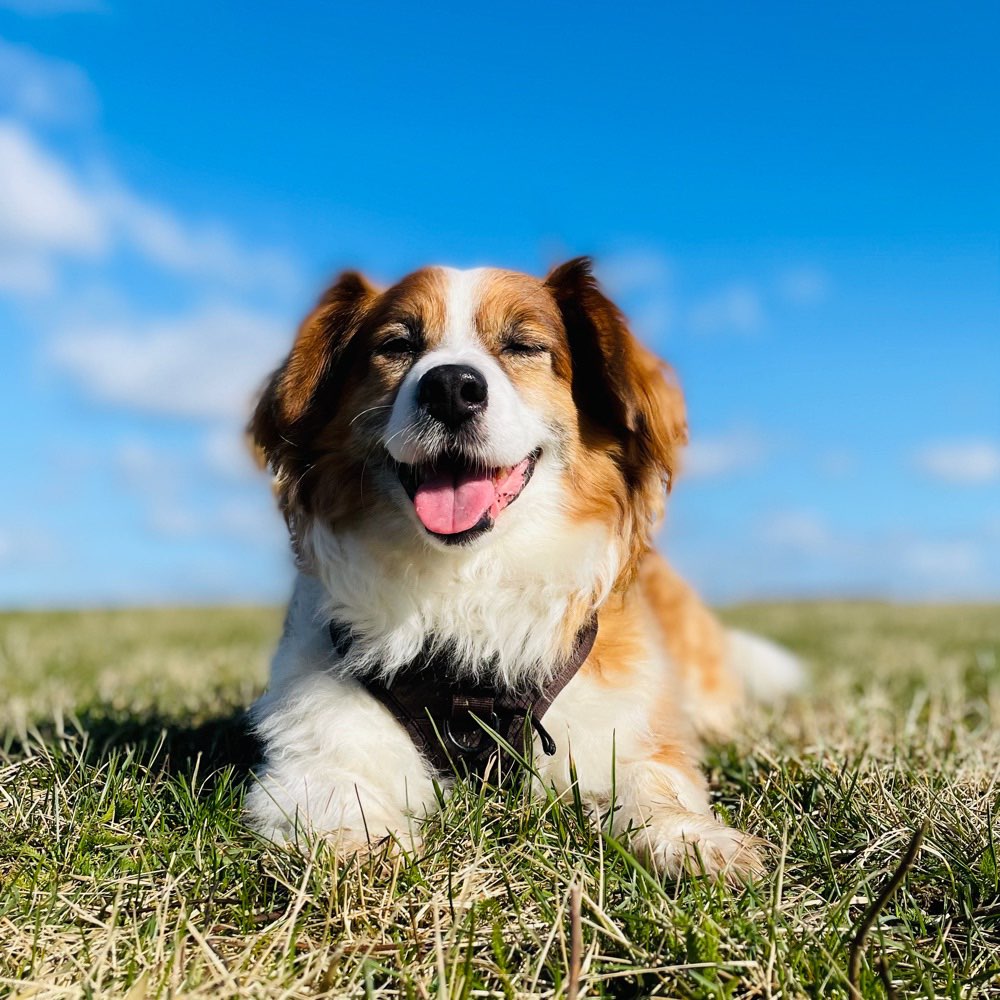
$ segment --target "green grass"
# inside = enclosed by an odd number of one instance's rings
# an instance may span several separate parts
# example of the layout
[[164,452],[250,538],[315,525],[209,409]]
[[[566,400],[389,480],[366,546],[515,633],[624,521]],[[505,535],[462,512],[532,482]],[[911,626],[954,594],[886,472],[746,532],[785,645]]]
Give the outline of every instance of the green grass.
[[1000,882],[996,851],[1000,766],[1000,608],[903,608],[871,604],[751,605],[728,612],[728,620],[783,640],[812,661],[813,687],[799,703],[774,713],[758,711],[730,743],[709,748],[707,764],[719,811],[773,844],[771,876],[736,892],[702,878],[660,884],[567,804],[461,792],[426,827],[427,852],[419,858],[375,856],[340,865],[319,847],[311,857],[262,845],[239,823],[244,775],[254,756],[239,714],[260,689],[281,617],[271,609],[0,615],[0,896],[0,995],[44,997],[566,996],[573,926],[582,934],[580,996],[847,996],[848,945],[865,913],[895,871],[915,829],[926,819],[927,835],[903,886],[883,907],[867,940],[859,984],[863,996],[943,996],[1000,995]]

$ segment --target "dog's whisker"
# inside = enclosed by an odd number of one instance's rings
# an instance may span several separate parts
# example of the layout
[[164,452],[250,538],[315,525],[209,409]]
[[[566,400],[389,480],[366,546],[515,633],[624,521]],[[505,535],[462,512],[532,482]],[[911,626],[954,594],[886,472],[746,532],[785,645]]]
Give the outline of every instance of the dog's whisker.
[[353,427],[356,422],[369,414],[392,409],[392,404],[380,404],[382,405],[373,406],[361,411],[351,419],[348,426]]

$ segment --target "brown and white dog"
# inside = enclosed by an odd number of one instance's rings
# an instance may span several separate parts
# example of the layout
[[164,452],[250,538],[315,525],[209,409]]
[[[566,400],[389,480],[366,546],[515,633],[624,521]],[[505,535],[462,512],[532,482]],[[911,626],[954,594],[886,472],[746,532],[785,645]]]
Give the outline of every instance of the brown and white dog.
[[[383,292],[354,272],[342,274],[303,323],[290,353],[264,390],[250,426],[253,442],[273,473],[277,495],[291,531],[300,569],[268,690],[251,711],[267,757],[247,802],[251,823],[269,839],[289,841],[301,831],[328,836],[347,852],[391,835],[408,847],[419,842],[418,819],[436,807],[433,769],[400,723],[361,681],[373,671],[390,680],[430,644],[447,646],[453,674],[486,679],[502,690],[542,685],[566,658],[580,629],[596,612],[600,629],[590,655],[544,716],[557,752],[535,757],[540,779],[564,794],[574,771],[582,799],[605,814],[615,796],[614,826],[655,870],[674,874],[694,858],[709,871],[742,877],[762,867],[753,839],[715,819],[698,761],[697,733],[727,727],[750,687],[778,692],[795,686],[799,666],[788,653],[758,638],[725,630],[650,545],[687,435],[683,396],[669,369],[639,344],[593,277],[588,259],[562,264],[543,280],[504,270],[423,268]],[[330,641],[330,620],[345,624],[353,639],[346,654]]]

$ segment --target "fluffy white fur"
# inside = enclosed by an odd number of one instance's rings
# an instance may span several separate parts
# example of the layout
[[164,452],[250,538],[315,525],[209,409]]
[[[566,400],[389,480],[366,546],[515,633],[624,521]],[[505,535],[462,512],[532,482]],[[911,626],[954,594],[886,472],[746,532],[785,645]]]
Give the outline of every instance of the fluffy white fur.
[[[427,552],[413,551],[413,542],[392,533],[346,533],[335,537],[323,524],[311,524],[304,536],[311,563],[324,589],[323,616],[350,623],[355,639],[343,672],[379,669],[386,678],[417,656],[429,636],[448,638],[456,672],[472,675],[487,661],[498,679],[508,687],[545,677],[560,657],[561,624],[572,601],[597,591],[600,598],[610,588],[617,570],[617,546],[598,525],[569,527],[556,506],[546,515],[531,507],[532,514],[515,525],[516,504],[493,531],[501,536],[477,551],[447,549],[427,559]],[[531,484],[534,499],[555,487],[537,473]]]
[[749,694],[759,700],[769,702],[777,700],[799,691],[804,683],[804,672],[801,662],[784,648],[762,637],[737,629],[729,629],[728,634],[730,663],[734,671],[742,680]]

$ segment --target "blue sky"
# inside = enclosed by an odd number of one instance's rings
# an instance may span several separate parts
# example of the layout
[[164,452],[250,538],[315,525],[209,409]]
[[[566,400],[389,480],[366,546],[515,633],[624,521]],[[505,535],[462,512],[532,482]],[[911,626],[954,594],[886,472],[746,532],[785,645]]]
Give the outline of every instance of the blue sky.
[[925,599],[1000,599],[1000,97],[995,55],[1000,19],[996,5],[648,5],[649,11],[586,3],[480,5],[91,3],[86,0],[0,0],[0,397],[6,489],[0,495],[0,606],[281,599],[291,576],[282,527],[238,434],[254,389],[287,346],[296,321],[334,269],[352,264],[388,281],[423,263],[498,264],[539,273],[569,255],[588,252],[641,335],[676,365],[688,395],[693,441],[661,541],[669,556],[714,599],[832,595]]

